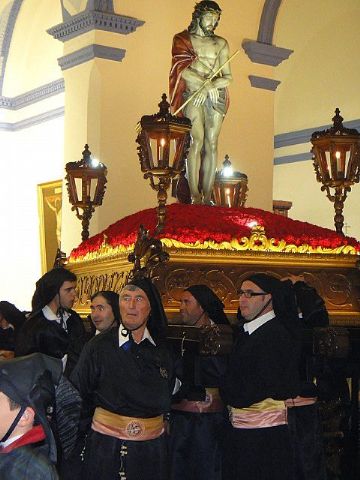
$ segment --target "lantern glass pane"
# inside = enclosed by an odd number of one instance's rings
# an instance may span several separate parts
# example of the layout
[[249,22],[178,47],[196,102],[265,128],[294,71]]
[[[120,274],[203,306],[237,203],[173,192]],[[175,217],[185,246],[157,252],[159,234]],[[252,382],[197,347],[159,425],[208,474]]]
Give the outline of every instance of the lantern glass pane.
[[95,192],[96,192],[96,188],[98,180],[94,178],[90,179],[89,178],[88,191],[88,197],[89,197],[91,202],[95,201],[94,200]]
[[154,168],[154,163],[157,167],[157,140],[153,138],[150,137],[149,140],[150,144],[150,148],[151,154],[149,159],[150,169]]
[[78,177],[75,177],[75,183],[76,191],[77,201],[82,201],[82,179]]

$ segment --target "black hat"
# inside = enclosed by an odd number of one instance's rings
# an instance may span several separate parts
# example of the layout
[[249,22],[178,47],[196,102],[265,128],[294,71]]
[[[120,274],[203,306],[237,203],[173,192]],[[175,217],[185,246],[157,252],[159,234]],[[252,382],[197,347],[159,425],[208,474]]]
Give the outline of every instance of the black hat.
[[66,280],[72,282],[76,281],[76,275],[68,270],[64,268],[60,267],[61,268],[55,268],[49,271],[42,276],[36,283],[36,289],[32,299],[32,308],[33,312],[37,312],[50,303],[59,292],[60,288]]
[[52,461],[56,461],[56,450],[55,441],[48,422],[46,414],[47,407],[54,401],[55,395],[55,386],[59,383],[62,373],[62,361],[58,359],[39,353],[35,353],[30,355],[0,362],[0,391],[22,407],[20,411],[7,433],[1,441],[5,441],[10,435],[20,419],[27,406],[34,410],[37,419],[41,424],[45,432],[47,441],[49,446],[49,456]]
[[203,284],[193,285],[184,290],[190,292],[192,296],[196,299],[201,306],[204,311],[208,314],[209,318],[217,324],[229,324],[227,317],[224,312],[224,305],[219,298],[208,286]]
[[251,275],[243,280],[250,281],[255,284],[268,294],[271,294],[273,309],[276,316],[290,332],[293,336],[299,336],[300,332],[300,323],[298,320],[298,315],[295,295],[291,281],[282,281],[271,275],[261,273],[257,273]]
[[15,329],[20,328],[25,321],[26,319],[24,313],[17,309],[17,307],[13,304],[7,301],[0,301],[0,312],[7,321],[8,322],[13,325]]
[[166,329],[168,324],[166,315],[163,306],[159,292],[157,288],[152,282],[149,278],[141,277],[136,277],[131,279],[128,285],[132,285],[136,286],[144,291],[150,303],[151,310],[149,318],[147,322],[147,327],[151,335],[154,339],[158,338],[158,339],[166,337]]
[[261,273],[257,273],[248,277],[244,280],[250,281],[258,286],[265,292],[269,294],[275,293],[282,288],[282,282],[275,277],[267,274]]

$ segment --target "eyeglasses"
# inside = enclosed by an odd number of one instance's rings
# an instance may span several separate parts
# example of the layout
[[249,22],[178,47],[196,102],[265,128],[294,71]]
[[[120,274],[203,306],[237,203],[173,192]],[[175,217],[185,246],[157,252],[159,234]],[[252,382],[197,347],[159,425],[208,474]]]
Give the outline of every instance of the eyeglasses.
[[243,296],[246,298],[250,298],[255,296],[266,295],[268,294],[265,292],[254,292],[250,290],[242,291],[244,290],[239,290],[238,293],[239,297]]

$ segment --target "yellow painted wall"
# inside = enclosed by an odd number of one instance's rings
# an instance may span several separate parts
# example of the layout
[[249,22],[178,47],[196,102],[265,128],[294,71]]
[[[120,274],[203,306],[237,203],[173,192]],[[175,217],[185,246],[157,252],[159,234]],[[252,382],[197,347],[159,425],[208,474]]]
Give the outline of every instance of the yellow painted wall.
[[23,0],[14,30],[7,62],[2,95],[13,97],[62,77],[61,70],[56,60],[62,53],[62,44],[53,40],[46,30],[55,24],[61,22],[61,11],[60,0]]
[[[360,34],[358,23],[360,16],[360,2],[356,0],[315,0],[291,0],[284,3],[281,7],[276,25],[274,43],[281,45],[294,50],[288,61],[280,65],[277,70],[277,76],[282,82],[277,91],[275,101],[275,135],[310,128],[316,130],[318,126],[330,124],[336,107],[340,108],[342,116],[348,121],[360,118],[359,90],[360,78],[360,57],[358,53]],[[293,207],[290,212],[290,217],[333,228],[334,207],[320,189],[321,185],[316,182],[312,160],[276,166],[274,170],[274,198],[293,201]],[[360,238],[360,219],[359,215],[360,193],[360,184],[355,184],[346,202],[344,211],[345,221],[348,225],[345,229],[348,235]],[[311,148],[311,143],[281,148],[275,151],[275,156],[290,155],[296,153],[308,152]]]

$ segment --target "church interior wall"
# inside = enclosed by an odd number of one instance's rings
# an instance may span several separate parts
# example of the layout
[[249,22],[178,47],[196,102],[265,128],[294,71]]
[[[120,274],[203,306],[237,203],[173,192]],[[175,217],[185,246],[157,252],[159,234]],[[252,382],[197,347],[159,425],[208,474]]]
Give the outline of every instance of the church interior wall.
[[[285,45],[294,51],[287,62],[283,62],[276,71],[281,82],[275,96],[275,137],[284,134],[295,137],[303,130],[316,131],[320,127],[332,125],[332,119],[336,107],[340,108],[345,127],[347,122],[354,123],[353,127],[360,128],[360,112],[358,98],[358,87],[360,80],[360,59],[357,52],[360,41],[360,33],[357,25],[360,14],[360,3],[356,0],[345,0],[341,3],[334,0],[319,0],[315,2],[304,0],[284,3],[280,8],[274,36],[274,43]],[[300,138],[300,143],[276,148],[275,140],[274,198],[292,201],[293,206],[289,214],[292,218],[303,220],[333,229],[334,207],[321,190],[321,184],[317,182],[310,153],[311,143]],[[360,200],[360,184],[355,184],[349,194],[344,206],[345,226],[344,231],[349,235],[360,239],[360,222],[358,214],[358,207]]]
[[61,56],[62,46],[60,42],[55,42],[46,30],[61,20],[61,13],[60,2],[53,0],[23,0],[15,24],[11,40],[4,79],[2,95],[13,97],[63,77],[56,59]]
[[22,309],[29,309],[35,282],[41,275],[40,238],[37,188],[39,184],[63,178],[63,117],[56,119],[15,132],[6,132],[0,131],[0,135],[2,171],[0,212],[1,224],[1,267],[3,275],[1,282],[1,298],[12,302]]

